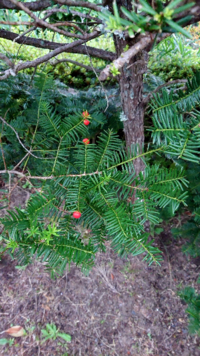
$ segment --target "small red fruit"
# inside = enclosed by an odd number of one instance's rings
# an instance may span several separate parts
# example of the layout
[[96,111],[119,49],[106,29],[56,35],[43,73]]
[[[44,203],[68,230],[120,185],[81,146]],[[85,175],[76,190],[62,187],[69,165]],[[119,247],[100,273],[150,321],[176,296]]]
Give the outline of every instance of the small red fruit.
[[83,121],[84,125],[86,125],[86,126],[90,124],[90,121],[86,119]]
[[76,212],[73,212],[73,216],[75,219],[79,219],[80,218],[82,214],[78,211],[74,211]]
[[83,112],[82,115],[85,119],[86,118],[90,117],[90,115],[87,110]]
[[88,144],[90,143],[90,140],[87,138],[86,138],[82,140],[83,143]]

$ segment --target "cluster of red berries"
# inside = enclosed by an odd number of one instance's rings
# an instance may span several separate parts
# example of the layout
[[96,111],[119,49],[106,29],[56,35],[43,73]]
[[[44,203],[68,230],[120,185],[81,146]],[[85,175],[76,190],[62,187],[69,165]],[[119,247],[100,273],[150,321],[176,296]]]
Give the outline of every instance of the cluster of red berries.
[[[87,126],[91,123],[90,122],[87,118],[90,118],[90,115],[87,110],[83,112],[82,115],[84,119],[83,123],[85,123],[83,124]],[[74,211],[73,214],[72,214],[75,219],[79,219],[80,218],[82,214],[78,211]],[[85,138],[81,141],[85,144],[89,144],[90,142],[91,141],[87,138]]]
[[83,112],[82,115],[84,119],[83,124],[84,122],[84,125],[88,126],[90,123],[91,122],[87,119],[90,118],[90,115],[87,110]]
[[[83,118],[85,118],[83,122],[84,124],[84,125],[88,126],[90,123],[90,121],[86,118],[90,118],[90,115],[87,110],[82,113]],[[85,144],[89,144],[90,142],[91,141],[87,138],[86,138],[81,141]]]

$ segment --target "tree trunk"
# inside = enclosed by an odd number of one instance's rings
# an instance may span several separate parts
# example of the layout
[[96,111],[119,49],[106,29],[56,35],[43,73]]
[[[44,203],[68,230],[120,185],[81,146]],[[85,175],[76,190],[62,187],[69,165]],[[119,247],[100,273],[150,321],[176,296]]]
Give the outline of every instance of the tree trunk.
[[[137,144],[139,147],[138,154],[144,144],[144,118],[143,91],[143,74],[146,72],[147,52],[142,51],[134,57],[133,57],[131,61],[122,68],[119,78],[122,108],[124,116],[124,131],[127,150],[130,150],[133,145]],[[117,57],[119,57],[127,45],[130,46],[134,45],[137,41],[137,37],[135,38],[126,40],[117,35],[114,35],[115,46]],[[133,160],[133,164],[136,175],[140,172],[144,170],[144,164],[141,159]],[[132,9],[132,0],[117,0],[118,10],[124,5],[130,12]],[[112,11],[112,1],[108,0],[109,10]],[[120,16],[124,18],[124,14],[120,11]],[[136,7],[134,11],[138,11]]]
[[[146,53],[143,51],[136,56],[135,56],[129,64],[127,64],[122,68],[119,81],[120,85],[122,108],[124,116],[124,131],[126,142],[126,146],[128,150],[135,144],[138,144],[139,148],[138,153],[140,152],[144,143],[144,114],[143,95],[142,97],[143,89],[143,75],[146,71]],[[115,44],[117,55],[118,56],[123,52],[123,48],[128,44],[125,40],[121,39],[117,36],[115,36]],[[140,159],[136,159],[138,160],[133,161],[136,175],[140,172],[144,170],[144,162]]]

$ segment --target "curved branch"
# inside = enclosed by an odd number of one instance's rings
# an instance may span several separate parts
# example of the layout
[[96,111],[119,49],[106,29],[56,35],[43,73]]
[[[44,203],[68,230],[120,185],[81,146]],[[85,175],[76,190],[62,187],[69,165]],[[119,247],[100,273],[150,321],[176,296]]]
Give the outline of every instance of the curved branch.
[[23,22],[18,21],[20,22],[5,21],[0,21],[0,24],[12,26],[19,26],[21,25],[30,26],[34,24],[34,22],[30,22],[26,21],[24,22],[22,21]]
[[49,16],[50,16],[54,13],[65,13],[69,14],[69,12],[75,15],[77,15],[83,18],[86,18],[96,22],[100,24],[102,24],[102,20],[101,20],[96,17],[94,17],[88,14],[85,14],[81,12],[76,11],[69,9],[70,10],[65,9],[51,8],[53,9],[49,9],[44,12]]
[[7,63],[8,66],[12,68],[14,67],[14,63],[6,56],[4,54],[0,53],[0,60],[2,60]]
[[132,58],[137,54],[144,49],[149,46],[148,52],[150,49],[151,45],[154,41],[156,38],[156,43],[158,43],[164,39],[165,38],[171,35],[171,33],[161,33],[157,38],[157,33],[147,32],[146,34],[142,34],[137,37],[138,41],[130,48],[125,52],[121,53],[121,55],[110,64],[105,67],[100,74],[99,79],[101,81],[105,81],[108,77],[112,75],[112,68],[120,70],[124,65],[129,63]]
[[[50,0],[39,0],[41,1],[37,1],[27,2],[26,4],[27,8],[28,8],[32,11],[40,11],[47,8],[48,7],[52,6],[52,1]],[[18,9],[18,7],[11,2],[12,1],[6,0],[0,0],[0,9]]]
[[17,139],[22,147],[23,147],[26,152],[32,156],[39,159],[43,159],[42,158],[35,155],[29,150],[25,147],[20,138],[16,130],[9,124],[0,116],[0,120],[12,130],[15,134],[17,138]]
[[161,88],[162,90],[162,88],[176,84],[178,84],[187,83],[187,79],[178,79],[176,80],[170,81],[166,83],[160,85],[154,90],[150,93],[144,98],[143,103],[146,104],[150,101],[153,96],[153,94],[154,94],[160,91]]
[[[53,42],[41,39],[39,39],[23,36],[19,36],[18,34],[5,30],[0,30],[0,38],[9,39],[7,40],[14,41],[16,38],[16,43],[32,46],[39,48],[48,49],[53,50],[64,45],[63,43]],[[93,47],[87,46],[88,52],[90,56],[103,59],[108,61],[112,61],[116,58],[116,54],[112,52],[107,51]],[[81,45],[75,45],[77,46],[70,49],[70,50],[66,49],[65,52],[75,53],[87,55],[86,51],[85,46]],[[101,35],[100,32],[97,37]]]
[[[37,67],[39,65],[45,62],[61,53],[65,52],[66,50],[70,51],[72,48],[84,43],[88,41],[84,40],[86,41],[81,40],[77,40],[72,43],[66,44],[63,46],[61,46],[47,54],[41,57],[34,59],[36,60],[28,61],[23,63],[19,63],[11,69],[6,70],[2,76],[0,76],[0,80],[6,79],[9,75],[15,75],[20,71],[29,68]],[[92,40],[92,35],[91,38]]]
[[35,20],[36,24],[43,28],[47,28],[53,31],[64,35],[68,37],[78,38],[83,40],[87,39],[87,33],[86,35],[82,35],[74,34],[70,32],[60,29],[57,26],[56,28],[56,24],[53,25],[43,20],[38,18],[35,14],[22,3],[17,1],[18,0],[9,0],[20,9],[22,10]]
[[100,82],[101,81],[104,81],[111,75],[112,71],[112,67],[119,70],[126,64],[130,62],[130,61],[135,55],[146,47],[153,42],[155,35],[149,34],[148,34],[141,38],[139,42],[138,42],[125,52],[122,53],[117,59],[113,61],[113,63],[106,66],[102,71],[99,77]]
[[[78,7],[83,7],[87,8],[100,12],[101,10],[102,9],[98,6],[92,3],[84,1],[80,1],[64,0],[55,0],[55,2],[61,5],[64,5]],[[99,5],[101,5],[100,3]]]
[[[49,63],[53,66],[55,66],[59,64],[64,62],[68,62],[73,64],[84,68],[89,71],[93,71],[93,68],[90,66],[85,65],[79,62],[69,59],[63,59],[65,58],[58,60],[54,61],[56,62],[51,62]],[[98,72],[100,72],[100,70],[98,69],[95,70]]]
[[[101,8],[94,4],[86,2],[87,1],[71,1],[65,0],[67,1],[62,0],[54,1],[62,5],[64,5],[76,7],[83,7],[91,9],[97,11],[101,11]],[[38,0],[40,1],[36,1],[28,2],[26,3],[26,7],[30,9],[32,11],[40,11],[52,6],[52,1],[50,0]],[[0,0],[0,9],[10,9],[14,10],[18,9],[18,7],[15,3],[14,5],[10,0]]]

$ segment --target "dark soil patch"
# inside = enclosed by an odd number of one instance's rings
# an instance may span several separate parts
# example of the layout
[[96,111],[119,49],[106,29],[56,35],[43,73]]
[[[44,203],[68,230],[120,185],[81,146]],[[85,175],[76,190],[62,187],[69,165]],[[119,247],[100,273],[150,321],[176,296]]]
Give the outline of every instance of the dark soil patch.
[[[96,265],[88,276],[84,276],[74,264],[63,276],[52,281],[43,264],[36,262],[24,270],[16,269],[17,262],[11,260],[8,256],[3,258],[0,264],[0,331],[4,331],[12,325],[22,325],[25,329],[28,335],[14,340],[14,344],[10,346],[0,346],[0,354],[7,356],[76,356],[81,355],[86,356],[145,356],[149,355],[158,356],[200,356],[200,341],[198,337],[188,335],[185,307],[176,293],[187,285],[191,285],[197,288],[196,280],[199,274],[199,267],[196,261],[185,257],[181,251],[181,243],[173,239],[167,229],[157,239],[157,243],[163,252],[164,259],[160,266],[148,266],[140,257],[131,257],[127,260],[122,259],[113,253],[108,244],[106,253],[97,255]],[[44,329],[47,323],[53,323],[60,331],[71,335],[72,341],[67,344],[59,338],[54,341],[50,340],[41,344],[41,329]],[[6,334],[2,333],[1,338],[9,338]]]

